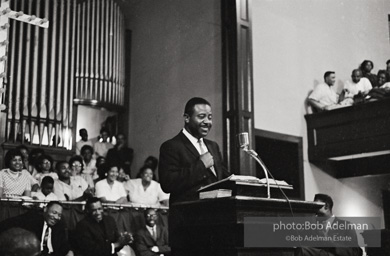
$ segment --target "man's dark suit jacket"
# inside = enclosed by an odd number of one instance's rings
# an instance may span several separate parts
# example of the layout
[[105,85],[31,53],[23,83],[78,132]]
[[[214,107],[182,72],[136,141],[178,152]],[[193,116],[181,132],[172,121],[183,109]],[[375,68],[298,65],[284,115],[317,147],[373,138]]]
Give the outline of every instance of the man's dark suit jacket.
[[[41,241],[44,223],[44,218],[42,214],[33,210],[26,213],[3,221],[0,225],[0,230],[3,231],[10,228],[15,227],[19,227],[27,230],[33,233],[37,236],[38,240]],[[68,241],[66,227],[64,221],[60,221],[51,228],[52,232],[51,240],[52,239],[53,252],[52,256],[64,256],[69,252],[70,248]]]
[[76,225],[75,234],[76,238],[75,240],[77,251],[81,252],[83,256],[105,256],[116,255],[111,253],[112,252],[112,248],[111,244],[117,241],[119,237],[119,233],[114,219],[110,216],[104,216],[100,224],[90,217],[87,216],[83,219]]
[[197,190],[201,187],[212,183],[222,179],[228,177],[229,173],[223,164],[222,157],[218,144],[210,140],[204,139],[204,143],[213,157],[214,161],[214,168],[217,174],[217,178],[209,169],[206,169],[204,164],[200,159],[198,151],[186,136],[181,131],[177,136],[163,143],[160,148],[159,167],[159,177],[162,188],[165,192],[170,193],[170,204],[183,201],[198,200]]
[[[168,234],[167,230],[158,225],[156,226],[157,234],[157,239],[155,240],[145,226],[144,228],[143,228],[138,231],[135,236],[135,245],[137,253],[137,255],[144,256],[154,256],[162,254],[166,255],[170,255],[169,254],[171,250],[169,246],[168,245]],[[160,249],[158,253],[151,252],[150,248],[154,246],[156,246]]]

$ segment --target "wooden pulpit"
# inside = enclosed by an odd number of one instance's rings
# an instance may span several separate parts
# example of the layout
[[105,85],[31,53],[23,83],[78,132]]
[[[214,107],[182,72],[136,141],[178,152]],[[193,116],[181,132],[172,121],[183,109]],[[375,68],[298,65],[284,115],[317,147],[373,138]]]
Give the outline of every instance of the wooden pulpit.
[[259,255],[294,255],[295,248],[248,248],[244,246],[244,217],[292,217],[292,211],[295,217],[314,216],[317,211],[323,206],[323,203],[294,200],[290,200],[290,203],[285,199],[255,197],[233,194],[231,197],[204,199],[194,201],[175,203],[170,208],[170,228],[169,237],[173,256],[220,256],[246,255],[244,256]]

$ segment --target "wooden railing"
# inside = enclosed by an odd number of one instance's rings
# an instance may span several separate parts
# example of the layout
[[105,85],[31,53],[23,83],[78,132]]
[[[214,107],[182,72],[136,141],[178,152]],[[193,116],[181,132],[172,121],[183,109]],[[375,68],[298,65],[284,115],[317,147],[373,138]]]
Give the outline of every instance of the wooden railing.
[[[358,176],[368,174],[378,174],[384,172],[388,172],[388,166],[390,166],[390,99],[385,99],[357,105],[314,114],[306,115],[308,143],[308,153],[310,162],[318,163],[316,162],[332,161],[345,172],[342,176]],[[350,168],[353,173],[347,174]],[[341,163],[348,163],[346,165]]]

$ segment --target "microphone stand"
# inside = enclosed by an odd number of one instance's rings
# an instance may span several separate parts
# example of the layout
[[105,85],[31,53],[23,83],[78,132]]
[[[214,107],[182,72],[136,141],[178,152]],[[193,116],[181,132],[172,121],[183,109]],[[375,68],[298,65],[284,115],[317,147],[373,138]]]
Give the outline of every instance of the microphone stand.
[[270,193],[270,185],[268,175],[269,170],[267,168],[261,159],[255,151],[251,149],[250,148],[249,150],[247,145],[243,147],[242,148],[244,152],[245,152],[259,163],[262,168],[265,175],[267,186],[267,197],[268,199],[271,198]]

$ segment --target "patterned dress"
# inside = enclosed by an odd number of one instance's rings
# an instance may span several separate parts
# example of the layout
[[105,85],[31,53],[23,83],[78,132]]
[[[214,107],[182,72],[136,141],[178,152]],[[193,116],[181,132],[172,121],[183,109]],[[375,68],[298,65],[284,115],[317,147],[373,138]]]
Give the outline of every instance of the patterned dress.
[[3,195],[5,195],[5,197],[9,197],[22,196],[25,191],[31,191],[32,184],[31,183],[31,175],[28,171],[23,169],[22,171],[18,172],[11,171],[10,169],[4,169],[0,171],[0,186],[3,190]]

